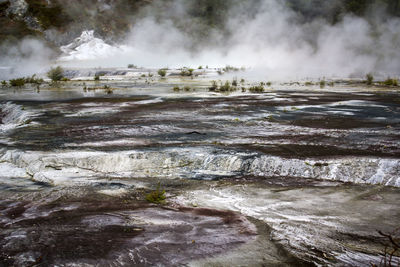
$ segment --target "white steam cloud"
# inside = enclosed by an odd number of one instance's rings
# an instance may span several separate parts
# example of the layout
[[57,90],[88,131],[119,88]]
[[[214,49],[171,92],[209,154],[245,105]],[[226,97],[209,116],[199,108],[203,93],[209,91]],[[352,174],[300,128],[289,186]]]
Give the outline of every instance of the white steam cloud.
[[35,39],[25,38],[16,45],[11,45],[3,44],[0,48],[0,79],[7,79],[42,73],[46,71],[52,63],[52,59],[54,58],[55,54],[53,50],[43,42]]
[[[400,75],[400,19],[393,17],[389,17],[382,14],[371,14],[368,19],[349,15],[343,18],[338,24],[332,25],[322,19],[316,19],[306,23],[299,23],[298,15],[279,0],[266,0],[261,3],[256,14],[252,16],[246,15],[246,7],[239,4],[230,9],[227,22],[228,35],[220,30],[211,29],[203,39],[194,38],[190,31],[196,29],[192,24],[197,22],[188,15],[184,1],[177,0],[172,7],[165,10],[162,18],[153,14],[152,8],[148,8],[148,13],[139,21],[135,23],[124,41],[117,45],[109,46],[99,39],[91,40],[91,45],[76,46],[58,62],[68,66],[103,67],[121,67],[131,63],[137,65],[147,67],[165,67],[200,66],[221,67],[226,65],[243,66],[249,67],[260,75],[273,79],[284,79],[314,77],[347,77],[351,76],[362,77],[367,73],[383,75]],[[35,61],[39,58],[35,55],[29,63],[22,61],[29,70],[34,69]],[[43,47],[39,57],[46,58],[47,49]],[[8,63],[15,59],[16,53],[7,55]],[[179,27],[176,26],[176,17],[180,20]],[[4,66],[4,57],[2,56],[0,63]],[[97,53],[95,47],[101,47]],[[153,9],[159,9],[156,4]]]

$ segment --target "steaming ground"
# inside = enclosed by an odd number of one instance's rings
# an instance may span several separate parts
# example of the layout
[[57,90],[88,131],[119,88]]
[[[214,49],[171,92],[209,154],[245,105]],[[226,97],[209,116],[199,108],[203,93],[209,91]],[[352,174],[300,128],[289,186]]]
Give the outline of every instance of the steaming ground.
[[[71,67],[118,67],[134,64],[138,66],[158,68],[165,67],[199,66],[222,67],[226,65],[243,66],[254,70],[259,79],[282,80],[329,77],[363,77],[368,73],[383,77],[390,76],[398,76],[400,72],[400,41],[399,37],[400,22],[399,18],[387,15],[380,8],[372,9],[363,17],[347,14],[342,17],[337,23],[333,24],[320,17],[305,19],[282,1],[250,1],[246,3],[235,3],[225,11],[223,28],[216,27],[202,28],[202,22],[192,17],[190,7],[182,1],[174,1],[162,4],[157,2],[143,10],[131,25],[131,30],[117,41],[105,41],[93,31],[84,31],[81,36],[77,32],[74,41],[65,41],[60,47],[61,55],[57,56],[48,45],[36,40],[24,39],[17,45],[2,44],[0,62],[2,79],[43,72],[53,64],[60,64]],[[47,36],[58,35],[54,31]]]

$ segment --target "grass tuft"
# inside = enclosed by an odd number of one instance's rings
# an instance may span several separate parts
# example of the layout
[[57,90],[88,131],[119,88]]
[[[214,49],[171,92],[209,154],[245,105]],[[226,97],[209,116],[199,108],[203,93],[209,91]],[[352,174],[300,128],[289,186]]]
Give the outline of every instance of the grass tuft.
[[156,190],[149,193],[145,196],[145,198],[148,202],[156,204],[162,204],[164,203],[166,198],[165,194],[165,190],[160,189],[160,183],[158,183],[157,188]]

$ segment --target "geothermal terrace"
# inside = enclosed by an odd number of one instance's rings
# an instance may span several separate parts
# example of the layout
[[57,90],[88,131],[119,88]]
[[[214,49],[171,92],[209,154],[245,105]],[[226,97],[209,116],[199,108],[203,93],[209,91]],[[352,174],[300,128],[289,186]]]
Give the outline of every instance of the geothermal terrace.
[[[400,95],[398,89],[376,85],[368,86],[359,81],[343,80],[326,83],[305,81],[285,83],[241,79],[242,72],[220,76],[215,69],[195,70],[192,77],[181,77],[178,70],[168,70],[165,78],[159,77],[155,69],[68,69],[66,73],[70,81],[38,86],[28,85],[16,88],[3,87],[0,91],[0,265],[33,266],[75,266],[79,264],[114,266],[188,265],[193,266],[283,266],[368,266],[381,262],[390,243],[381,233],[392,233],[399,226],[400,214]],[[217,87],[236,79],[238,88],[223,92]],[[262,82],[263,91],[249,90]],[[163,199],[148,199],[156,191]],[[217,89],[212,88],[212,80],[216,81]]]

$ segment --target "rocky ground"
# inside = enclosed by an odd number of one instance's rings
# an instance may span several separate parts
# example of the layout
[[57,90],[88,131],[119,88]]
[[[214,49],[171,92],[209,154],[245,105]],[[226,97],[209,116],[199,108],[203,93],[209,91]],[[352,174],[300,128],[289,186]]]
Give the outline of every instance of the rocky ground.
[[[216,71],[196,71],[197,77],[181,77],[178,70],[169,70],[166,79],[160,79],[154,70],[89,70],[69,70],[72,80],[57,85],[25,86],[21,88],[2,88],[0,94],[1,101],[0,224],[0,265],[32,266],[36,264],[70,266],[99,264],[103,266],[137,265],[244,266],[297,266],[301,265],[368,266],[372,263],[379,264],[384,257],[385,246],[391,247],[389,241],[377,231],[389,234],[397,229],[400,215],[397,206],[399,199],[399,95],[395,88],[363,85],[359,83],[339,81],[326,87],[301,83],[264,85],[264,92],[249,92],[248,88],[260,83],[249,80],[230,92],[210,91],[211,79],[220,79]],[[165,200],[158,204],[149,203],[146,197],[155,190],[165,191]],[[92,81],[96,72],[103,72],[99,82]]]

